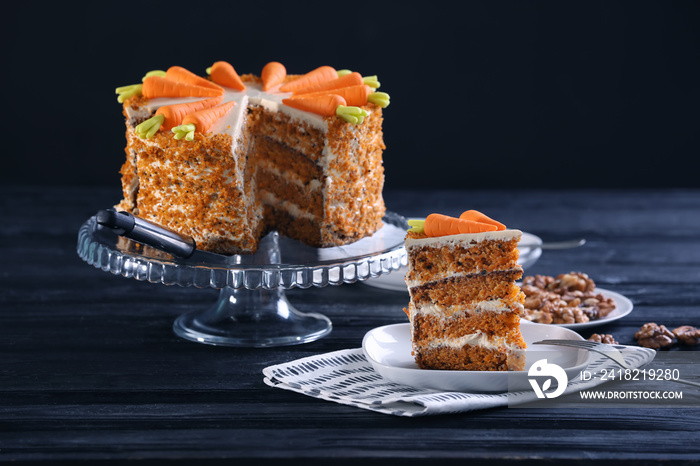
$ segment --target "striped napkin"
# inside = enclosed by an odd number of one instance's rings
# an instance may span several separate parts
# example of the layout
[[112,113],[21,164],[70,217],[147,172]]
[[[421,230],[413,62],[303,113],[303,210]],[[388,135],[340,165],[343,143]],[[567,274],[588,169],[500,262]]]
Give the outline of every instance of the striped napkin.
[[[391,415],[411,417],[457,413],[504,406],[512,406],[539,400],[533,391],[488,394],[445,392],[413,387],[392,382],[379,375],[367,360],[362,349],[358,347],[304,358],[263,369],[264,382],[269,386],[296,392],[312,397]],[[620,368],[614,362],[593,352],[591,360],[586,369],[594,374]],[[639,368],[654,359],[654,351],[623,351],[624,360]],[[579,379],[570,382],[562,396],[594,387],[605,382],[596,376],[586,381]]]

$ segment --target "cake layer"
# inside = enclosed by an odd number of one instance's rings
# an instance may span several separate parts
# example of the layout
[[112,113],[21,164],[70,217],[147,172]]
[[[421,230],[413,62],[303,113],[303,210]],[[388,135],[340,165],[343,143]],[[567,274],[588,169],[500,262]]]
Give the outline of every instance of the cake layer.
[[[321,189],[310,189],[293,181],[279,173],[275,171],[258,167],[257,180],[257,188],[261,195],[263,202],[276,202],[280,199],[284,199],[288,205],[294,209],[309,214],[319,222],[323,219],[323,193]],[[266,193],[274,195],[274,197],[269,197]]]
[[487,371],[516,371],[523,370],[525,365],[525,351],[521,348],[509,348],[504,345],[490,347],[468,344],[457,344],[452,346],[443,345],[425,348],[420,351],[414,351],[415,360],[418,366],[423,369],[446,370]]
[[522,303],[524,298],[520,289],[514,282],[522,276],[522,269],[518,267],[510,270],[493,272],[488,274],[464,275],[445,278],[409,288],[412,303],[418,308],[425,304],[437,303],[443,306],[466,306],[470,303],[474,303],[496,299],[501,299],[509,303]]
[[307,186],[314,180],[321,180],[323,176],[323,171],[321,166],[310,158],[309,155],[292,148],[287,145],[268,137],[258,136],[255,139],[255,154],[257,155],[255,162],[261,169],[274,170],[278,175],[290,176],[290,178],[302,185]]
[[414,339],[421,341],[433,341],[443,339],[460,338],[464,336],[482,332],[490,336],[503,337],[509,343],[514,343],[519,340],[519,333],[517,329],[520,319],[520,310],[517,308],[501,312],[458,312],[446,317],[436,313],[427,314],[417,311],[412,320],[412,334]]
[[322,247],[321,228],[315,219],[302,215],[297,216],[293,215],[293,209],[279,202],[270,202],[265,204],[264,209],[266,222],[274,223],[276,231],[283,235],[316,247]]
[[329,125],[324,121],[319,124],[312,124],[308,122],[301,122],[292,115],[280,112],[276,109],[266,109],[259,106],[251,106],[251,116],[257,129],[256,136],[268,138],[305,155],[313,162],[318,163],[322,158]]
[[483,235],[476,239],[468,241],[456,241],[447,239],[442,241],[407,241],[406,247],[410,252],[410,264],[406,278],[407,286],[411,286],[428,281],[435,281],[442,278],[511,269],[516,268],[519,255],[517,245],[520,235],[511,229],[511,233],[506,235],[500,234]]

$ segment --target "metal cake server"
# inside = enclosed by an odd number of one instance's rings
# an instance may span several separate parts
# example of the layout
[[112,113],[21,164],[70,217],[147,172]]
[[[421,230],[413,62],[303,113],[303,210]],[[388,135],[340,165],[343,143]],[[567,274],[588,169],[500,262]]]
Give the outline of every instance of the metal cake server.
[[180,258],[187,258],[193,255],[196,250],[196,245],[194,239],[135,216],[127,212],[112,210],[99,210],[95,217],[97,224],[111,230],[116,234],[159,249]]

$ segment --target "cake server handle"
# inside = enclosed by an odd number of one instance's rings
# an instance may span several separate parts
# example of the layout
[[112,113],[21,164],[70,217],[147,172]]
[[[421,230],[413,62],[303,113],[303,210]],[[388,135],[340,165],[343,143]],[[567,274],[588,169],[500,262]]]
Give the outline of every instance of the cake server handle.
[[96,222],[100,225],[110,229],[116,234],[148,245],[181,258],[188,258],[196,251],[196,245],[194,239],[123,211],[109,210],[100,210],[96,215]]

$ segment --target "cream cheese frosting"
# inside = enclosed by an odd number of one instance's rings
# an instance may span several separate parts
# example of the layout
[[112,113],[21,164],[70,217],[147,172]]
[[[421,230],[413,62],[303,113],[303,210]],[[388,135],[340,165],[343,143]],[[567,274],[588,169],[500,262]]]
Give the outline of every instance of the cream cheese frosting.
[[506,229],[506,230],[482,232],[480,233],[471,233],[443,236],[436,237],[416,238],[406,237],[405,244],[405,248],[428,246],[459,245],[462,247],[472,244],[476,245],[483,241],[492,240],[507,241],[514,238],[520,239],[522,232],[516,229]]
[[[514,310],[502,299],[501,298],[491,300],[478,302],[468,307],[464,306],[458,309],[449,309],[451,315],[460,312],[478,313],[485,312],[497,313],[508,312]],[[411,321],[417,315],[441,316],[445,316],[448,310],[445,306],[432,303],[428,304],[424,304],[418,307],[411,307],[410,316]],[[521,303],[514,303],[515,309],[522,311],[524,307]]]

